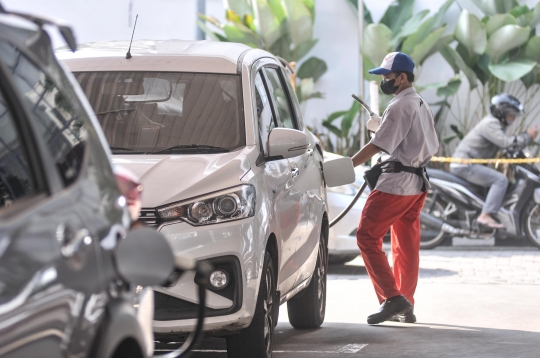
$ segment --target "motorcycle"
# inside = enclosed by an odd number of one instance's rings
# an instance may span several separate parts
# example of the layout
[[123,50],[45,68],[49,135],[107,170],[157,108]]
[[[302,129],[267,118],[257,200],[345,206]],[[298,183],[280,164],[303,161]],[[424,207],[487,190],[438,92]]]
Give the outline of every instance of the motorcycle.
[[[504,229],[493,229],[482,225],[477,222],[477,218],[481,213],[489,188],[480,186],[470,183],[459,177],[441,170],[433,169],[427,169],[432,187],[429,191],[420,217],[422,234],[421,243],[421,248],[430,249],[439,245],[451,236],[462,236],[474,239],[488,239],[494,237],[498,239],[521,240],[526,238],[535,246],[540,248],[540,169],[530,164],[510,164],[509,169],[514,179],[508,187],[502,206],[496,216],[505,227]],[[522,149],[517,149],[503,153],[506,158],[526,158]]]

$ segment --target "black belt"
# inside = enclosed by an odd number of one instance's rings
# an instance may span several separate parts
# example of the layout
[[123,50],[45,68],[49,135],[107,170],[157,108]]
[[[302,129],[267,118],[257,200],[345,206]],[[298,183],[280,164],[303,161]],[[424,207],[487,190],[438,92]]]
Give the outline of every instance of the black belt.
[[424,192],[427,190],[425,181],[424,174],[428,181],[429,177],[425,168],[426,167],[418,167],[406,166],[399,162],[390,161],[392,162],[386,162],[381,164],[382,173],[395,173],[406,172],[418,175],[423,181],[423,185],[421,191]]

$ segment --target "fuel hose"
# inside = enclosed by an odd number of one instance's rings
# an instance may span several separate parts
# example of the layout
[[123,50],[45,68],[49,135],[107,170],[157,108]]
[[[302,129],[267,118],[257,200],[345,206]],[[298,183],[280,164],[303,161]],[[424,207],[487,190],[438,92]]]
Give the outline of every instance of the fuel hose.
[[209,263],[202,261],[198,261],[195,268],[196,273],[195,280],[198,289],[199,305],[197,313],[197,321],[195,329],[190,334],[182,346],[175,350],[166,354],[153,356],[153,358],[185,358],[191,356],[192,351],[201,340],[204,334],[203,329],[206,307],[206,287],[208,283],[209,277],[213,269]]
[[[329,227],[332,227],[337,223],[348,213],[358,200],[365,190],[367,186],[367,182],[364,182],[364,183],[351,202],[339,215],[330,222]],[[358,97],[357,96],[353,94],[352,96],[354,100],[358,102],[370,115],[370,116],[374,115],[374,113],[368,105]]]
[[358,200],[365,190],[367,186],[367,182],[365,182],[356,194],[350,204],[335,218],[330,222],[329,227],[332,227],[338,222],[348,213]]

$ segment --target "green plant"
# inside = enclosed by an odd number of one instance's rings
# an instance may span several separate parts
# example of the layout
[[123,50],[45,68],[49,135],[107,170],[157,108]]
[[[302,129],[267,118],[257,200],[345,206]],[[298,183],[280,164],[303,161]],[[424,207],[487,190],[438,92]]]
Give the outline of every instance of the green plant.
[[[355,120],[361,107],[355,100],[352,105],[348,110],[335,112],[329,115],[327,118],[322,121],[322,126],[328,131],[336,136],[335,144],[328,135],[323,136],[324,138],[324,143],[326,150],[344,155],[352,156],[359,148],[358,142],[357,142],[355,137],[351,135]],[[334,123],[339,119],[341,124],[338,126]]]
[[[317,43],[318,39],[313,38],[313,27],[315,19],[315,0],[225,0],[226,14],[226,23],[222,23],[213,17],[199,15],[203,21],[198,21],[199,27],[207,34],[208,38],[216,41],[237,42],[256,48],[263,49],[290,62],[302,62],[297,69],[297,94],[300,101],[305,101],[312,98],[322,98],[323,94],[314,90],[315,83],[327,70],[327,66],[324,61],[316,57],[304,58]],[[207,24],[214,26],[219,31],[212,31]]]
[[536,27],[540,22],[540,2],[532,9],[520,4],[515,0],[473,0],[473,2],[484,14],[482,20],[463,8],[453,35],[458,44],[454,47],[447,45],[442,49],[441,53],[457,75],[461,74],[468,80],[469,92],[464,104],[460,102],[459,96],[455,95],[457,90],[442,96],[446,99],[440,103],[443,116],[452,118],[458,123],[450,127],[450,134],[442,137],[444,143],[448,145],[456,139],[461,139],[489,110],[489,99],[496,94],[503,91],[511,93],[523,102],[528,113],[513,130],[523,131],[539,113],[539,103],[535,98],[540,90],[540,73],[539,69],[540,53],[540,37],[536,35]]

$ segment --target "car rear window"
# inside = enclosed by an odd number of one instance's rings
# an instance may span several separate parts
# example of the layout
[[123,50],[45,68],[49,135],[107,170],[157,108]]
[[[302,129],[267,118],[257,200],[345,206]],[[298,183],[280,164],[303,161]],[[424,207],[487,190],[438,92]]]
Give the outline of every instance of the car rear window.
[[245,146],[245,128],[240,75],[193,73],[163,72],[135,72],[119,71],[117,72],[78,72],[74,74],[89,100],[105,133],[114,154],[166,153],[206,153],[231,151]]

